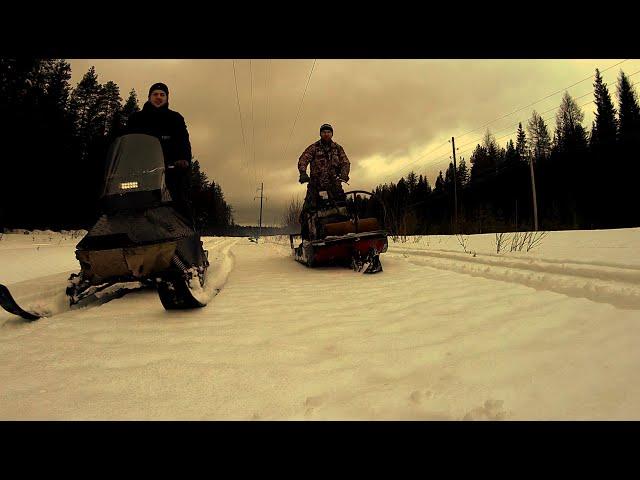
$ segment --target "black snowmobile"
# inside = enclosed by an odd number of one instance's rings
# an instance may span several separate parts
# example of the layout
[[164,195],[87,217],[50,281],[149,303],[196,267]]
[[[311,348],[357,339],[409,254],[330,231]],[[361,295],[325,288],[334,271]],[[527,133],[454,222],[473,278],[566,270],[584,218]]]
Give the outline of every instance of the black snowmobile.
[[[368,273],[377,273],[383,271],[379,255],[387,251],[388,246],[387,233],[384,227],[385,205],[374,193],[360,190],[345,191],[344,198],[334,198],[331,191],[314,188],[315,199],[309,209],[300,214],[301,234],[290,234],[290,244],[295,260],[309,267],[334,264],[348,266],[357,271]],[[380,220],[371,214],[375,201]],[[293,242],[296,237],[301,237],[301,243],[296,247]]]
[[[129,134],[117,138],[110,147],[107,157],[104,189],[100,198],[101,216],[76,247],[76,257],[79,261],[81,269],[79,273],[70,275],[66,291],[71,305],[82,304],[106,291],[114,292],[114,286],[138,282],[140,287],[156,287],[164,309],[184,309],[206,306],[205,281],[209,261],[199,235],[189,220],[175,209],[165,182],[165,166],[162,148],[157,137],[141,134]],[[31,320],[38,318],[37,314],[26,312],[19,307],[5,288],[0,288],[0,303],[6,310]]]

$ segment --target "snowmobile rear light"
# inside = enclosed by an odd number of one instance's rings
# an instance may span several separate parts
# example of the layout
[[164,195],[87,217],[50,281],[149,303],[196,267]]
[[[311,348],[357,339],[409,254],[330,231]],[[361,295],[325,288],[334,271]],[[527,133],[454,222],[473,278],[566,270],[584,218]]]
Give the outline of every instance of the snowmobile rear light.
[[132,181],[134,182],[124,182],[120,184],[120,188],[124,190],[133,189],[135,189],[139,187],[139,185],[137,181]]

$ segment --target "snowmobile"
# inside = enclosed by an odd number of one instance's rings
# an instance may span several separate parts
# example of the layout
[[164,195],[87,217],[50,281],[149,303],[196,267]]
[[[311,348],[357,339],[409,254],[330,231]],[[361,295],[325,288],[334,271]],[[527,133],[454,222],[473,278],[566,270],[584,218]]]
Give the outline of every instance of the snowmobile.
[[[156,137],[143,134],[128,134],[116,138],[110,147],[107,156],[104,187],[100,200],[100,217],[76,246],[76,257],[80,264],[80,272],[69,277],[66,293],[71,306],[86,304],[93,298],[100,298],[102,292],[112,292],[119,285],[128,289],[134,281],[141,287],[156,287],[163,308],[170,310],[202,307],[206,305],[205,281],[208,265],[208,253],[191,221],[175,209],[165,182],[165,164],[161,144]],[[0,289],[0,305],[9,311],[30,320],[39,318],[37,314],[21,310],[5,287]]]
[[[365,194],[367,203],[372,199],[380,204],[384,213],[384,203],[373,193],[361,190],[352,190],[344,193],[344,199],[334,198],[331,191],[314,189],[315,202],[310,210],[301,212],[300,221],[302,228],[300,234],[290,234],[290,244],[295,260],[309,267],[337,264],[350,267],[356,271],[370,274],[383,271],[379,256],[388,250],[387,234],[377,217],[361,217],[363,208],[358,208]],[[301,238],[301,243],[295,247],[294,238]],[[348,195],[353,195],[353,200],[348,199]]]

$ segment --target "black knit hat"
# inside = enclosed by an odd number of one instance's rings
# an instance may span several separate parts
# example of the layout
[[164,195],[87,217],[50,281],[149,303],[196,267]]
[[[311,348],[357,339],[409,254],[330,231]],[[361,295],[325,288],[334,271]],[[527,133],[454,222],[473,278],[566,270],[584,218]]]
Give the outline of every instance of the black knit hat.
[[333,134],[333,127],[329,124],[323,124],[320,128],[320,132],[321,134],[323,130],[330,130]]
[[169,95],[169,91],[167,86],[163,83],[155,83],[150,87],[148,96],[150,97],[152,92],[155,90],[159,90],[164,91],[167,96]]

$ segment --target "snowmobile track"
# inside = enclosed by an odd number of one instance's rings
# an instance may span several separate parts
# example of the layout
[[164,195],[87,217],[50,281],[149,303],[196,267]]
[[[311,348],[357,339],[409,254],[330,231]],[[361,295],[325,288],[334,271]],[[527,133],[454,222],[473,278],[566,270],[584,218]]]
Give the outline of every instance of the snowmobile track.
[[478,254],[474,258],[471,254],[442,251],[429,251],[407,248],[398,248],[391,252],[391,256],[399,256],[413,264],[462,273],[484,278],[521,284],[540,290],[547,290],[577,298],[586,298],[593,301],[611,304],[619,308],[632,309],[640,309],[640,268],[572,262],[562,262],[539,259],[527,259]]

